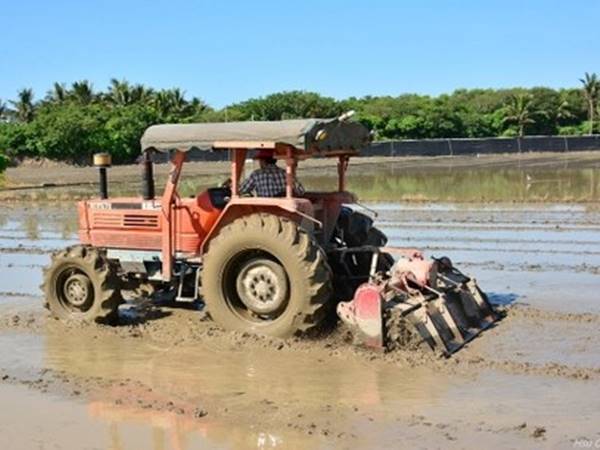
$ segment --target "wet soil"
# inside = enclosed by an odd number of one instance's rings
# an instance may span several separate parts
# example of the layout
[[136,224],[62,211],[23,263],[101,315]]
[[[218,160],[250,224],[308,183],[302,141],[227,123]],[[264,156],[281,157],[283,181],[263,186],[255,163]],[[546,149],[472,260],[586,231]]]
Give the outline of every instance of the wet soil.
[[[83,326],[55,321],[42,309],[41,273],[53,251],[77,242],[76,209],[71,199],[94,195],[94,168],[20,168],[8,170],[9,190],[0,191],[0,400],[0,443],[3,448],[111,449],[142,448],[202,449],[210,448],[471,448],[477,446],[524,448],[571,448],[600,442],[600,400],[596,394],[600,376],[600,207],[600,154],[523,155],[456,158],[363,159],[350,174],[350,182],[378,213],[377,224],[390,238],[390,245],[420,247],[433,256],[447,256],[472,276],[508,316],[450,359],[441,359],[427,351],[397,351],[383,355],[355,347],[343,327],[310,338],[283,340],[223,331],[208,319],[201,305],[158,303],[136,297],[121,308],[118,326]],[[223,163],[194,163],[187,166],[191,180],[182,187],[192,192],[226,177],[228,166]],[[330,161],[310,161],[300,174],[309,187],[328,189],[335,185]],[[134,194],[139,190],[137,166],[111,168],[112,193]],[[157,166],[159,187],[168,167]]]
[[458,266],[475,275],[492,300],[508,312],[506,318],[450,359],[441,359],[426,351],[398,351],[382,355],[354,347],[343,327],[314,338],[282,340],[222,331],[205,316],[200,305],[156,304],[140,297],[123,306],[117,327],[65,324],[50,318],[41,306],[41,271],[52,251],[76,242],[75,207],[61,203],[25,206],[5,203],[0,211],[0,397],[6,408],[0,408],[0,440],[5,448],[171,448],[175,449],[218,448],[466,448],[478,446],[525,448],[572,448],[576,442],[594,442],[600,438],[600,398],[596,395],[600,376],[599,326],[600,322],[600,211],[592,205],[560,204],[507,204],[481,205],[380,203],[371,205],[379,214],[378,225],[391,237],[391,244],[420,247],[435,255],[449,255]]

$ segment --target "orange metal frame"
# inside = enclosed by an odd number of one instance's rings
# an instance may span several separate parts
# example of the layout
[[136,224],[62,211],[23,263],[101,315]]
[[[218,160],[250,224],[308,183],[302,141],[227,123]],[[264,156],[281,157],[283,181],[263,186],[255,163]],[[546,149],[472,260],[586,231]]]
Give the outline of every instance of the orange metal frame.
[[353,195],[345,191],[345,176],[348,165],[349,154],[338,154],[338,192],[317,193],[308,191],[303,198],[294,197],[294,189],[297,161],[311,156],[296,151],[293,147],[273,144],[276,157],[286,162],[286,195],[282,198],[241,197],[239,187],[247,154],[247,148],[238,147],[231,150],[231,198],[223,210],[213,206],[207,191],[191,199],[181,199],[176,192],[186,155],[185,151],[176,151],[172,159],[170,172],[161,198],[157,200],[142,201],[138,198],[120,198],[89,200],[79,204],[80,239],[83,243],[101,247],[137,250],[160,250],[162,261],[162,280],[169,282],[172,278],[173,266],[177,251],[193,256],[201,255],[207,242],[221,227],[243,215],[259,211],[270,211],[320,227],[325,235],[332,231],[342,203],[350,203],[356,200]]
[[164,281],[170,281],[171,279],[174,251],[175,229],[173,217],[173,205],[175,198],[176,191],[186,154],[180,151],[177,151],[172,161],[172,165],[162,198],[161,204],[162,232],[162,276]]
[[[232,198],[201,244],[200,250],[203,251],[207,240],[219,228],[223,225],[223,218],[228,217],[227,222],[237,218],[234,207],[242,207],[241,210],[250,209],[257,207],[279,209],[312,221],[323,227],[331,228],[333,219],[332,214],[327,214],[331,208],[338,210],[341,203],[350,202],[356,200],[354,196],[345,192],[345,177],[349,162],[349,154],[338,154],[338,191],[341,195],[335,196],[329,195],[323,200],[325,209],[324,218],[327,223],[320,222],[314,218],[313,202],[309,199],[293,198],[298,156],[292,146],[282,146],[275,144],[275,150],[276,154],[284,157],[286,164],[286,198],[241,198],[239,192],[239,187],[245,163],[248,148],[236,148],[231,150],[231,190]],[[162,253],[163,281],[170,281],[172,272],[174,253],[175,227],[173,223],[173,205],[176,195],[176,190],[185,158],[185,153],[177,151],[172,162],[172,166],[162,199]]]

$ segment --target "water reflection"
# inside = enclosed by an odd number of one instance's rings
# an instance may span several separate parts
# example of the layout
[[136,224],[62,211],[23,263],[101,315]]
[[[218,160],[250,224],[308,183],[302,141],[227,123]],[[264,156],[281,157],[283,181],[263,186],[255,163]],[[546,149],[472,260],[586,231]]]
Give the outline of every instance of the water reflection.
[[[195,448],[313,448],[329,439],[318,430],[309,435],[305,430],[297,431],[285,425],[287,421],[312,421],[319,417],[336,421],[336,432],[354,433],[361,419],[366,421],[366,415],[395,420],[398,414],[419,414],[433,404],[443,404],[441,398],[451,384],[429,370],[405,368],[316,356],[320,354],[318,350],[310,354],[245,349],[213,342],[199,344],[193,347],[177,347],[107,336],[95,339],[76,333],[59,333],[58,328],[45,334],[44,365],[71,377],[88,380],[97,390],[88,408],[90,415],[110,423],[115,435],[115,450],[124,438],[120,428],[134,422],[154,429],[155,448],[190,449]],[[209,415],[198,418],[205,407]],[[205,446],[197,447],[199,439]],[[129,379],[137,382],[122,382]]]
[[[298,442],[289,439],[276,432],[269,432],[247,429],[240,427],[228,427],[223,424],[211,419],[201,420],[182,416],[174,412],[164,412],[138,408],[121,406],[105,401],[90,401],[88,405],[88,412],[91,418],[101,420],[109,424],[110,434],[110,445],[109,450],[123,450],[135,447],[129,438],[128,428],[132,423],[151,429],[151,446],[144,447],[150,449],[163,449],[184,450],[214,448],[237,448],[260,449],[283,448],[299,449],[306,448]],[[304,440],[299,437],[295,437],[296,441]],[[291,435],[288,431],[282,435]]]
[[[355,160],[351,163],[348,174],[348,188],[366,201],[403,201],[490,202],[504,201],[519,202],[543,201],[548,202],[587,202],[600,200],[600,168],[594,159],[566,161],[557,156],[523,161],[498,157],[490,159],[478,158],[454,160],[450,158],[443,159],[378,161]],[[11,198],[35,198],[39,200],[71,200],[97,196],[97,187],[95,182],[77,186],[49,188],[41,190],[6,193]],[[308,189],[330,191],[336,189],[336,168],[331,165],[319,165],[304,168],[300,163],[299,178]],[[180,195],[185,196],[194,195],[207,188],[219,185],[228,176],[222,172],[215,174],[194,174],[203,163],[191,166],[180,182]],[[141,189],[141,180],[136,177],[128,177],[126,181],[119,179],[110,182],[110,196],[138,196]],[[157,189],[159,193],[164,183],[165,175],[157,175]]]
[[[475,169],[453,168],[420,170],[416,169],[407,169],[399,170],[392,165],[363,170],[358,167],[349,173],[348,185],[361,199],[373,201],[437,201],[460,202],[512,201],[521,202],[542,201],[579,202],[600,200],[600,168],[538,170],[513,168],[479,168]],[[331,189],[332,183],[331,176],[308,176],[303,179],[304,183],[312,189]]]
[[65,207],[47,206],[30,210],[21,208],[8,208],[0,212],[0,234],[7,237],[24,242],[28,240],[32,241],[52,239],[56,240],[60,239],[65,240],[75,238],[78,228],[78,219],[75,205]]

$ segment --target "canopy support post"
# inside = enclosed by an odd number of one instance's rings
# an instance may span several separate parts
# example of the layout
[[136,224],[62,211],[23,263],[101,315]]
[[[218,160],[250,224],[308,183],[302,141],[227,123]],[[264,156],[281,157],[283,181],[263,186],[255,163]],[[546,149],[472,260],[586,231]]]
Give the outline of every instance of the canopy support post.
[[343,193],[346,189],[346,180],[345,178],[347,169],[349,162],[349,155],[340,155],[338,161],[338,191]]
[[182,168],[186,155],[184,151],[176,151],[172,161],[172,165],[161,201],[162,223],[161,229],[162,237],[162,277],[163,281],[169,282],[171,279],[174,254],[174,232],[175,230],[173,216],[173,204],[178,183]]
[[296,161],[294,157],[294,150],[291,146],[287,146],[286,151],[286,198],[292,198],[294,195],[295,176],[296,168]]
[[242,148],[240,149],[232,149],[231,152],[231,194],[232,198],[239,196],[239,187],[246,156],[247,150]]
[[155,188],[153,172],[153,162],[150,154],[150,150],[146,150],[143,152],[142,171],[142,195],[144,200],[153,200],[155,196]]

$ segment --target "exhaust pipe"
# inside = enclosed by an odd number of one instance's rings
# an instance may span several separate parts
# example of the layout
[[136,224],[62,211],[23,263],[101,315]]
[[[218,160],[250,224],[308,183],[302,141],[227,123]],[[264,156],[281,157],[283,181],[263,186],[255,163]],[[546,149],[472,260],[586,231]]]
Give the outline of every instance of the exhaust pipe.
[[150,153],[149,151],[145,151],[143,160],[142,185],[142,195],[144,200],[150,200],[154,199],[155,195],[155,190],[153,174],[153,164]]
[[98,153],[93,156],[93,165],[99,168],[99,192],[100,198],[104,200],[108,198],[107,168],[111,167],[111,155],[107,153]]

